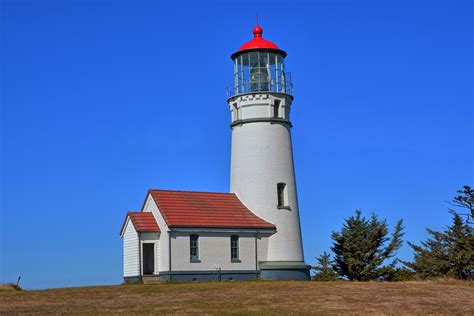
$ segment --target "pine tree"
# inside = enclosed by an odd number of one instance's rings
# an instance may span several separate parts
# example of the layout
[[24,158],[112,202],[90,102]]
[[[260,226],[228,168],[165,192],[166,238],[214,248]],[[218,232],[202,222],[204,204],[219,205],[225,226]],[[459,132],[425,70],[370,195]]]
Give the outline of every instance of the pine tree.
[[467,185],[464,185],[462,190],[457,191],[460,195],[454,197],[452,201],[447,203],[451,204],[450,205],[455,207],[455,209],[449,208],[450,212],[453,213],[458,214],[465,217],[468,224],[474,224],[474,189]]
[[372,215],[370,221],[361,216],[361,211],[357,210],[355,215],[346,219],[341,232],[332,232],[333,246],[331,248],[335,255],[335,260],[333,267],[337,274],[350,280],[367,281],[382,278],[392,271],[396,261],[395,260],[387,266],[381,266],[386,260],[392,258],[396,252],[401,247],[403,234],[402,219],[398,222],[392,235],[391,240],[387,246],[384,245],[390,240],[386,221],[379,221],[375,214]]
[[474,238],[473,229],[464,222],[459,214],[453,214],[453,225],[449,227],[445,234],[447,242],[447,255],[449,259],[449,270],[448,274],[457,278],[464,278],[467,270],[468,271],[474,270]]
[[318,263],[319,264],[311,268],[317,271],[313,278],[313,280],[318,281],[334,281],[338,279],[337,275],[334,271],[332,267],[333,262],[330,258],[330,254],[325,251],[323,251],[325,252],[316,258],[316,259]]
[[[422,241],[420,246],[409,242],[408,243],[414,251],[414,258],[413,262],[403,262],[404,265],[416,272],[417,275],[422,278],[429,278],[443,276],[452,276],[458,278],[471,278],[470,272],[474,270],[474,230],[471,226],[473,217],[472,216],[474,202],[472,199],[474,191],[468,186],[464,186],[462,190],[456,191],[462,195],[455,197],[450,204],[460,208],[464,208],[469,209],[471,213],[459,213],[452,209],[449,209],[453,216],[453,220],[452,225],[442,232],[427,229],[430,236],[426,241]],[[461,216],[467,216],[465,222]]]
[[448,246],[444,234],[427,228],[428,235],[432,235],[427,240],[421,242],[421,246],[408,242],[409,246],[414,250],[414,261],[412,262],[400,261],[406,266],[416,272],[417,275],[422,278],[426,278],[443,276],[447,274],[449,270],[449,257],[447,253]]

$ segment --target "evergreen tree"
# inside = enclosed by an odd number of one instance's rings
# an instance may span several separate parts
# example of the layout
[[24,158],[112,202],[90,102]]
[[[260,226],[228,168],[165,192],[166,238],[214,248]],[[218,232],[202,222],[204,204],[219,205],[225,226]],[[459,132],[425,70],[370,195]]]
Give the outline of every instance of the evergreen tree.
[[421,246],[408,242],[409,246],[414,250],[414,262],[401,261],[404,265],[416,272],[417,275],[422,278],[426,278],[443,276],[447,274],[449,270],[449,258],[447,252],[448,247],[445,236],[441,233],[427,228],[428,235],[432,235],[427,240],[421,242]]
[[474,270],[474,238],[473,229],[464,222],[459,214],[453,214],[453,225],[449,227],[445,234],[447,242],[447,254],[449,262],[449,269],[448,274],[457,278],[464,278],[467,271]]
[[330,254],[325,251],[325,252],[318,257],[316,259],[318,263],[319,264],[311,268],[317,271],[313,278],[313,280],[318,281],[334,281],[338,279],[337,275],[334,271],[332,267],[333,262],[330,258]]
[[387,235],[389,234],[386,221],[379,221],[375,214],[372,215],[370,221],[361,216],[361,211],[357,210],[355,215],[346,219],[341,232],[332,232],[333,245],[331,248],[335,255],[334,269],[341,277],[345,277],[351,280],[365,281],[378,279],[386,277],[392,270],[397,260],[395,260],[387,266],[382,266],[384,261],[393,257],[402,244],[403,228],[401,219],[397,224],[388,245],[384,246],[390,239]]
[[466,217],[466,222],[470,224],[474,224],[474,189],[467,185],[464,185],[462,190],[457,191],[460,195],[454,197],[452,201],[448,203],[456,208],[455,209],[449,208],[450,212]]
[[[414,262],[403,262],[403,264],[414,271],[422,278],[427,278],[443,276],[452,276],[458,278],[471,278],[470,274],[474,269],[474,229],[469,225],[472,224],[473,201],[472,199],[474,191],[468,186],[464,186],[463,189],[457,192],[462,194],[454,198],[450,204],[460,208],[469,209],[470,213],[459,213],[452,209],[449,210],[453,215],[453,223],[443,232],[427,229],[430,236],[426,241],[421,242],[421,246],[408,242],[414,251]],[[463,221],[462,215],[467,216],[467,220]]]

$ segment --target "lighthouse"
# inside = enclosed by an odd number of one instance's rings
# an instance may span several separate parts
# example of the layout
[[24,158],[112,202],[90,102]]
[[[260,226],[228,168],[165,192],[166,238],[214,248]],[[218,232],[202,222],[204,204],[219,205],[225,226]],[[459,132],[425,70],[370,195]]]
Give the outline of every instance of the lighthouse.
[[231,56],[234,70],[234,84],[229,90],[228,103],[231,113],[232,146],[230,192],[213,192],[154,189],[148,190],[140,210],[127,213],[120,232],[123,242],[123,276],[125,281],[220,281],[250,280],[258,278],[270,280],[309,280],[310,266],[304,262],[292,147],[290,111],[293,101],[291,77],[285,70],[284,60],[287,54],[274,44],[262,38],[263,30],[259,25],[253,29],[254,38],[243,46]]
[[233,64],[233,87],[229,89],[228,102],[231,113],[232,145],[230,181],[230,192],[235,193],[242,203],[260,217],[276,226],[276,233],[268,238],[266,261],[259,262],[260,277],[264,279],[309,279],[309,266],[304,263],[300,222],[291,135],[292,124],[290,114],[293,100],[291,76],[285,69],[286,52],[273,43],[263,38],[263,28],[257,25],[253,30],[254,38],[240,47],[231,57]]

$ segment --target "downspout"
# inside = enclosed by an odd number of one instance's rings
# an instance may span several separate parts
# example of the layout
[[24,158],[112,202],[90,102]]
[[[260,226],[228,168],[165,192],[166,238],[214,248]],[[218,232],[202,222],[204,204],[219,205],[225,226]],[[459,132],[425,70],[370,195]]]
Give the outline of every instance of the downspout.
[[258,250],[257,246],[258,230],[257,231],[255,235],[255,271],[256,275],[255,276],[257,280],[258,278]]
[[140,283],[142,280],[142,265],[141,242],[141,234],[142,233],[138,232],[138,255],[139,273],[139,277]]
[[171,281],[172,279],[172,264],[171,260],[172,260],[171,256],[172,252],[171,247],[171,230],[168,231],[169,239],[169,249],[168,253],[169,259],[169,272],[168,281]]

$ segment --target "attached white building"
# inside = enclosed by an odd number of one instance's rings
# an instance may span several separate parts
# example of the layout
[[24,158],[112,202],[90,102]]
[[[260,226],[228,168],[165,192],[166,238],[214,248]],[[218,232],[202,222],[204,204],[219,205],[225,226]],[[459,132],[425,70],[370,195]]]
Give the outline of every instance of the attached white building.
[[163,280],[173,279],[178,281],[209,280],[238,280],[255,278],[259,272],[259,265],[268,258],[268,237],[276,232],[275,226],[258,217],[242,204],[235,194],[179,191],[150,190],[141,211],[127,214],[121,233],[124,245],[124,279],[129,280],[137,280],[144,276],[150,277],[155,276]]
[[182,281],[241,280],[254,278],[308,280],[310,266],[304,263],[291,137],[290,111],[293,100],[290,74],[285,72],[284,63],[286,53],[262,37],[263,29],[258,26],[253,29],[254,39],[245,44],[231,56],[234,66],[234,86],[229,92],[228,102],[231,112],[232,144],[230,193],[216,193],[181,191],[149,190],[140,212],[128,213],[121,231],[124,247],[124,280],[139,280],[143,277]]

